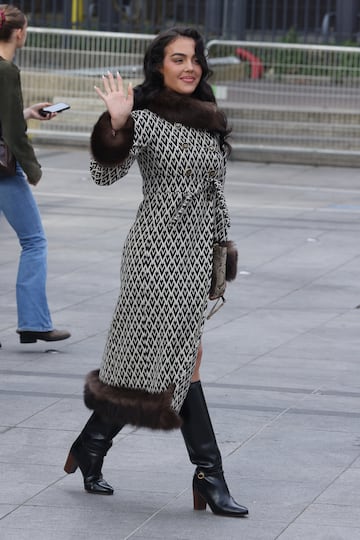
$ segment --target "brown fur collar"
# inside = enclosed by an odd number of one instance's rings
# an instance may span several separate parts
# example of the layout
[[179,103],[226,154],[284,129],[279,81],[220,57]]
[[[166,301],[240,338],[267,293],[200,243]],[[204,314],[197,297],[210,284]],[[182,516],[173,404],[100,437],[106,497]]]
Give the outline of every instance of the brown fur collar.
[[[188,127],[206,130],[210,132],[226,135],[228,131],[225,115],[217,107],[215,103],[201,101],[193,97],[179,94],[169,90],[164,89],[147,103],[141,106],[172,123],[180,123]],[[93,157],[104,166],[109,167],[119,164],[128,156],[133,142],[134,126],[133,120],[130,116],[125,126],[114,134],[111,128],[110,114],[106,111],[100,117],[94,127],[91,136],[91,149]]]
[[180,123],[188,127],[207,130],[211,132],[216,131],[224,131],[226,128],[226,122],[224,114],[218,109],[215,103],[201,101],[191,96],[184,95],[165,89],[158,94],[144,107],[155,113],[166,120],[172,123]]
[[120,387],[116,387],[105,384],[99,379],[99,370],[94,370],[87,375],[85,383],[84,394],[84,401],[86,406],[90,409],[96,412],[108,423],[123,425],[124,424],[130,424],[139,427],[145,427],[153,429],[170,430],[181,427],[182,423],[182,419],[171,406],[174,387],[170,387],[165,391],[161,393],[150,393],[143,390],[131,389]]

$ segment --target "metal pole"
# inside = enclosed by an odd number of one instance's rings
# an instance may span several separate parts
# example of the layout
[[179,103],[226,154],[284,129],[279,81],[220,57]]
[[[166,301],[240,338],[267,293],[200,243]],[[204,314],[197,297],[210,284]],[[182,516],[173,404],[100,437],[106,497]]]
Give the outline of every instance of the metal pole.
[[211,36],[215,36],[219,37],[223,29],[223,22],[221,22],[221,18],[223,13],[222,8],[222,3],[218,0],[207,0],[205,3],[205,23],[206,33],[207,37]]
[[227,34],[228,22],[228,0],[224,0],[223,6],[222,25],[222,38],[226,39],[227,38],[230,36]]
[[229,27],[231,30],[232,35],[232,39],[245,40],[246,38],[246,30],[247,8],[248,0],[233,0],[232,5],[231,16],[229,19]]
[[83,19],[83,0],[72,0],[72,14],[71,18],[72,26],[73,29],[78,29]]
[[347,40],[354,40],[356,32],[357,26],[357,21],[359,9],[357,0],[336,0],[336,33],[337,41],[340,43]]

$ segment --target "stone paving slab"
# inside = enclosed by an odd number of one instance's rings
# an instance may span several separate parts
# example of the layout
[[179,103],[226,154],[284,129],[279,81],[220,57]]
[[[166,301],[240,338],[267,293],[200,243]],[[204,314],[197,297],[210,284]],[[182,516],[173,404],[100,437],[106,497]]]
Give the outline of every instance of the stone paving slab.
[[237,281],[228,286],[226,306],[205,325],[202,379],[218,442],[223,455],[225,474],[234,497],[250,508],[248,519],[228,519],[192,510],[191,480],[193,471],[180,432],[155,433],[126,426],[117,437],[104,463],[104,475],[115,487],[114,497],[91,496],[83,490],[81,474],[66,475],[62,469],[69,447],[89,416],[82,401],[83,381],[87,372],[98,367],[119,288],[119,269],[121,248],[141,197],[141,184],[137,168],[115,185],[104,189],[90,182],[87,150],[39,146],[38,153],[45,175],[35,191],[49,240],[49,298],[55,325],[72,329],[72,338],[61,343],[20,345],[16,332],[15,280],[19,250],[13,233],[4,219],[0,219],[0,459],[0,540],[99,540],[191,540],[354,540],[360,537],[360,387],[359,352],[360,189],[357,169],[230,162],[226,189],[232,220],[231,236],[239,247],[239,271]]

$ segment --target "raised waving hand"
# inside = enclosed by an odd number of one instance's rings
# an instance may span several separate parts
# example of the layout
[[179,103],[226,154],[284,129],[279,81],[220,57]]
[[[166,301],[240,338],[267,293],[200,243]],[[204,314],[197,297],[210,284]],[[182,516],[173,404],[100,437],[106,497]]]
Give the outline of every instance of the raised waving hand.
[[116,131],[122,128],[125,124],[133,108],[133,89],[131,83],[128,84],[127,92],[125,92],[124,85],[121,75],[117,71],[116,78],[109,72],[102,77],[103,89],[95,86],[95,91],[104,102],[110,115],[112,128]]

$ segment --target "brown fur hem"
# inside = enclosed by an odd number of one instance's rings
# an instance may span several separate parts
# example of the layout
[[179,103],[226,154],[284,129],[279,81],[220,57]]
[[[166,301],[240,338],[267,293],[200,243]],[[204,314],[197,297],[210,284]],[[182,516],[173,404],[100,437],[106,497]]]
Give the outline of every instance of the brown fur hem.
[[165,392],[157,393],[152,393],[142,390],[111,386],[103,383],[99,378],[99,370],[94,370],[88,374],[85,381],[84,396],[84,401],[86,406],[97,413],[108,423],[119,424],[130,424],[139,427],[144,427],[153,429],[170,430],[181,427],[182,423],[182,419],[171,406],[172,399],[174,388],[172,384]]

